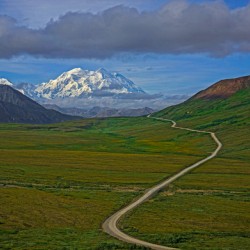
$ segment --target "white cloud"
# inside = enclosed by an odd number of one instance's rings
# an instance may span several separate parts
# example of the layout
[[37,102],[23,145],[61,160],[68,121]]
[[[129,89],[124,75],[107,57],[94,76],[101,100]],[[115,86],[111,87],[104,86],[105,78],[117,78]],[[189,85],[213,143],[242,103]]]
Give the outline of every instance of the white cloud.
[[161,1],[149,0],[100,0],[51,0],[0,0],[0,15],[8,15],[16,18],[24,24],[26,24],[30,27],[36,28],[37,27],[43,27],[47,24],[50,19],[58,19],[58,17],[67,13],[68,12],[89,12],[96,13],[115,6],[120,5],[124,5],[130,7],[134,7],[144,9],[150,6],[150,7],[154,6],[156,7],[161,5]]
[[13,19],[6,16],[0,16],[0,58],[7,58],[24,54],[41,57],[50,58],[97,58],[101,59],[108,58],[121,53],[151,53],[162,54],[167,53],[171,54],[206,53],[216,57],[225,56],[237,52],[250,52],[250,35],[249,31],[250,23],[250,5],[240,9],[231,10],[222,2],[213,2],[201,4],[190,4],[183,0],[176,0],[169,3],[157,10],[149,12],[140,12],[136,9],[122,6],[113,7],[97,14],[87,13],[71,12],[66,14],[55,21],[50,21],[43,29],[32,29],[24,26],[20,26],[18,22]]

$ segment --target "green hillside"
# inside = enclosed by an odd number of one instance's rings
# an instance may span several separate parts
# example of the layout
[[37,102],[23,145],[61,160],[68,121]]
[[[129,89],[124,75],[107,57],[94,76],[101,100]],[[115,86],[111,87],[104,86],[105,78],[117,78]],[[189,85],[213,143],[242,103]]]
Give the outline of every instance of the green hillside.
[[239,91],[230,97],[225,99],[205,100],[207,99],[194,99],[192,98],[181,104],[167,108],[155,114],[156,117],[163,117],[175,120],[180,126],[186,126],[191,128],[195,128],[203,130],[215,131],[225,145],[221,153],[221,155],[234,158],[245,158],[249,160],[250,154],[250,138],[249,134],[250,122],[250,87]]
[[[244,250],[250,248],[250,232],[249,228],[250,218],[249,213],[250,199],[250,104],[250,87],[239,91],[227,98],[203,99],[192,98],[181,104],[167,108],[151,116],[175,120],[179,126],[216,132],[223,144],[223,148],[217,157],[177,181],[165,191],[160,193],[158,197],[136,209],[124,222],[124,229],[129,233],[146,240],[184,249],[240,249]],[[195,137],[198,133],[191,133]]]
[[165,117],[173,119],[180,124],[186,124],[197,128],[214,130],[225,129],[228,125],[241,126],[246,126],[250,124],[250,88],[241,90],[236,93],[230,97],[225,99],[217,99],[213,100],[201,99],[196,99],[192,98],[180,104],[175,106],[169,107],[153,115],[159,117]]

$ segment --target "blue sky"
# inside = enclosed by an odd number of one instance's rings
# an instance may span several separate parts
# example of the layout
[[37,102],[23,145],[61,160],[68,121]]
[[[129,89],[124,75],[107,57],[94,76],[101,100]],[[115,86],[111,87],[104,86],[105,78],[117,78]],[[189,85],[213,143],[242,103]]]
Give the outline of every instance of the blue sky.
[[[73,0],[69,1],[57,0],[53,1],[45,0],[0,0],[0,14],[4,17],[2,23],[0,19],[0,40],[6,30],[14,34],[12,40],[0,45],[5,49],[0,50],[0,76],[8,79],[16,83],[23,82],[40,83],[56,77],[64,71],[77,67],[81,67],[85,69],[96,69],[103,67],[111,71],[117,71],[131,79],[138,85],[150,93],[175,94],[192,94],[223,78],[230,78],[250,74],[250,25],[250,18],[246,16],[250,11],[250,1],[246,0],[238,1],[231,0],[219,1],[194,0],[190,1],[178,0],[171,1],[155,0],[105,0],[101,1],[95,0],[89,1]],[[93,13],[91,26],[97,19],[95,15],[120,4],[129,8],[120,8],[107,12],[112,22],[112,14],[121,13],[123,22],[121,27],[126,27],[128,20],[127,15],[136,16],[138,22],[146,22],[144,12],[153,13],[147,16],[153,16],[156,20],[167,8],[167,22],[171,24],[171,14],[173,22],[177,22],[180,18],[175,15],[180,15],[185,20],[191,20],[188,26],[189,30],[183,38],[189,42],[184,44],[179,40],[183,37],[175,30],[170,31],[171,27],[167,29],[168,34],[164,36],[165,28],[160,26],[158,34],[152,29],[147,35],[147,29],[142,31],[142,39],[136,34],[122,30],[111,24],[111,28],[114,29],[114,37],[97,44],[96,48],[86,43],[88,50],[77,55],[77,50],[63,53],[65,44],[55,44],[40,51],[40,47],[46,46],[38,38],[49,30],[46,40],[56,28],[55,34],[73,20],[79,30],[83,29],[87,32],[92,32],[85,28],[86,16],[78,13],[88,12]],[[188,15],[198,15],[193,6],[200,7],[205,14],[216,13],[211,16],[211,22],[216,22],[207,32],[206,22],[199,24],[199,19],[188,19]],[[124,37],[134,36],[143,44],[131,44],[130,40],[123,42],[118,37],[124,35]],[[157,40],[149,40],[150,44],[143,40],[150,32],[159,38],[159,45]],[[152,26],[155,30],[159,24],[163,24],[162,20]],[[66,39],[73,40],[75,35],[70,34]],[[31,50],[27,49],[24,43],[30,43]],[[90,33],[94,38],[99,39],[99,35]],[[209,8],[215,8],[218,13],[214,11],[209,12]],[[59,53],[50,52],[54,47]],[[77,37],[81,41],[86,42],[83,37]],[[164,46],[164,38],[169,45]],[[78,45],[78,39],[72,43]],[[79,50],[84,49],[81,43]],[[131,8],[136,8],[137,14]],[[137,26],[143,29],[145,25]],[[5,19],[10,16],[13,20]],[[233,22],[229,21],[232,15]],[[57,22],[59,16],[63,17]],[[49,26],[47,22],[53,22]],[[200,38],[197,32],[201,32]],[[67,15],[69,11],[73,14]],[[3,36],[2,41],[7,38]],[[102,17],[107,15],[102,13]],[[94,25],[92,30],[96,30]],[[37,47],[33,44],[37,42]]]

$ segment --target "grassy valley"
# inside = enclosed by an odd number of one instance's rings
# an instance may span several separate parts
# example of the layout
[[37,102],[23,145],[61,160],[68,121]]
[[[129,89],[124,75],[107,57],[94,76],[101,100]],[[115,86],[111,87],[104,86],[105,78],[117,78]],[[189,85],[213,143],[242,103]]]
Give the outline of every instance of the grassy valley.
[[[169,122],[140,117],[142,118],[122,118],[90,119],[46,125],[0,124],[0,174],[1,210],[0,231],[1,249],[144,249],[120,242],[103,233],[100,226],[107,217],[139,196],[146,189],[210,154],[217,147],[209,135],[171,128]],[[178,180],[167,189],[130,213],[119,224],[124,231],[139,238],[160,244],[186,249],[246,249],[250,247],[249,226],[249,190],[250,154],[249,127],[250,123],[249,108],[250,90],[244,89],[227,98],[203,99],[192,98],[184,103],[158,112],[153,116],[176,120],[179,126],[214,131],[223,143],[223,148],[217,157]]]
[[49,125],[0,124],[0,144],[1,208],[0,212],[1,216],[1,249],[130,249],[130,246],[117,241],[102,233],[101,225],[106,217],[141,194],[144,190],[188,165],[204,157],[214,146],[212,140],[206,135],[194,136],[188,132],[171,129],[167,124],[147,118],[116,118],[111,119],[93,119]]

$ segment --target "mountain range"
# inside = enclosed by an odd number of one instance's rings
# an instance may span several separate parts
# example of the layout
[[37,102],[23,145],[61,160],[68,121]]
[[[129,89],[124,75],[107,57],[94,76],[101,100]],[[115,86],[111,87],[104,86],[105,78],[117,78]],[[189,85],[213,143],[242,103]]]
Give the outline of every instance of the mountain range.
[[[150,108],[143,107],[131,108],[128,103],[135,103],[149,96],[146,92],[136,85],[130,80],[118,73],[111,73],[102,68],[96,71],[84,70],[80,68],[75,68],[62,74],[57,78],[46,83],[35,85],[28,83],[23,83],[15,85],[6,79],[0,79],[0,86],[8,86],[14,88],[23,94],[49,109],[53,109],[65,114],[75,115],[88,118],[93,117],[126,116],[137,116],[146,115],[154,111]],[[192,100],[211,100],[224,99],[229,97],[240,90],[249,88],[250,84],[250,76],[246,76],[233,79],[222,80],[214,84],[206,89],[199,92],[182,104],[187,109]],[[196,107],[197,110],[189,110],[181,116],[188,117],[191,113],[195,113],[199,112],[200,108]],[[124,107],[118,104],[124,100],[127,105]],[[96,100],[103,105],[95,105]],[[113,105],[115,101],[117,105]],[[175,111],[177,115],[179,111]]]
[[146,107],[145,108],[129,109],[121,109],[105,107],[99,107],[97,106],[89,109],[73,108],[62,108],[56,105],[46,104],[42,105],[48,109],[53,109],[65,114],[79,116],[86,118],[105,117],[131,117],[142,116],[147,115],[154,112],[154,110],[150,108]]
[[148,94],[129,79],[118,73],[112,73],[102,68],[95,71],[85,70],[80,68],[76,68],[63,73],[55,79],[36,85],[28,83],[22,83],[15,85],[6,79],[0,79],[0,84],[11,86],[23,94],[39,103],[45,107],[53,108],[65,114],[75,114],[80,115],[83,117],[95,117],[118,116],[137,116],[149,114],[154,109],[147,108],[141,103],[146,100],[152,98],[152,96]]
[[[246,117],[245,113],[250,115],[248,108],[242,110],[242,107],[249,106],[250,82],[250,76],[246,76],[233,79],[222,80],[214,84],[208,88],[199,92],[188,100],[178,105],[167,108],[155,114],[157,116],[173,117],[176,121],[185,119],[191,122],[194,118],[196,121],[198,117],[203,117],[202,122],[207,120],[210,125],[214,122],[216,124],[221,121],[234,122],[235,117],[239,117],[241,112],[245,112],[242,117]],[[63,108],[59,107],[54,104],[44,104],[45,108],[28,97],[21,93],[28,90],[19,89],[19,91],[15,90],[12,83],[5,79],[0,79],[0,122],[6,122],[29,123],[49,123],[58,122],[81,118],[78,116],[85,117],[134,116],[146,115],[153,112],[153,110],[149,108],[137,109],[113,109],[102,107],[93,107],[92,109],[70,108]],[[211,113],[215,112],[217,112],[222,119],[211,121]],[[143,92],[131,84],[132,91]],[[223,118],[224,114],[231,115],[229,118]],[[59,85],[52,82],[53,87]],[[67,114],[75,115],[74,116],[66,115]],[[45,84],[39,86],[45,86]],[[238,99],[234,97],[239,97]]]
[[122,75],[118,73],[112,73],[102,68],[95,71],[84,70],[80,68],[75,68],[62,74],[55,79],[35,86],[34,85],[25,83],[17,85],[16,88],[17,89],[24,94],[32,98],[43,100],[43,101],[56,99],[75,98],[101,97],[112,96],[139,94],[146,95],[145,91],[143,91],[140,87],[136,86],[133,82]]

